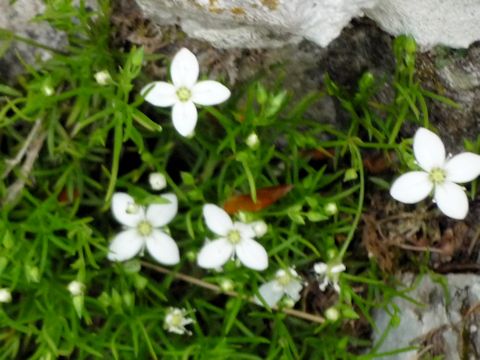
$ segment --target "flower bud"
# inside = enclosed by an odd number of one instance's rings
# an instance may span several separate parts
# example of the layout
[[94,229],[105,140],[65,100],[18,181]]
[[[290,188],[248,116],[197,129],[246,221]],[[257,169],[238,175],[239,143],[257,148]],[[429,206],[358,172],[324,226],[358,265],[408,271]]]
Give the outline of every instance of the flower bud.
[[338,208],[335,202],[330,202],[325,205],[324,210],[327,215],[330,216],[336,215],[338,212]]
[[233,290],[234,288],[234,284],[232,280],[228,279],[222,279],[220,283],[220,288],[225,292],[229,292]]
[[96,72],[94,75],[94,77],[97,83],[102,86],[108,85],[111,81],[111,76],[107,70],[101,70],[103,71]]
[[157,191],[163,189],[167,186],[167,182],[165,177],[162,173],[156,172],[149,174],[149,182],[152,189]]
[[12,297],[11,292],[8,288],[1,288],[0,291],[0,303],[8,303],[12,301]]
[[256,133],[252,132],[247,138],[245,142],[249,148],[254,149],[258,148],[260,141]]
[[82,282],[75,280],[69,283],[67,287],[68,291],[70,292],[72,296],[76,297],[77,296],[83,295],[85,289],[85,285]]
[[261,236],[265,235],[268,230],[268,227],[266,223],[262,220],[258,221],[256,221],[252,223],[252,226],[257,238],[263,237]]
[[332,321],[336,321],[340,318],[340,314],[339,311],[335,308],[333,307],[329,307],[325,312],[325,316],[328,320]]

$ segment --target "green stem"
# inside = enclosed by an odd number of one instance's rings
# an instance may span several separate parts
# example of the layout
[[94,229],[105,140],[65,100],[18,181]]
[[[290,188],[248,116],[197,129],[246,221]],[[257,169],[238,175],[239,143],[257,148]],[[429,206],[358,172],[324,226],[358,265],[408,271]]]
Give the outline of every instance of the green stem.
[[349,232],[347,238],[342,247],[339,254],[339,258],[342,259],[345,255],[350,243],[352,241],[361,218],[364,201],[365,191],[365,177],[362,158],[359,148],[354,144],[350,144],[351,150],[357,161],[359,168],[359,179],[360,183],[358,204],[355,217]]
[[117,117],[117,122],[115,126],[114,133],[114,143],[112,163],[110,178],[105,199],[105,205],[103,209],[107,209],[110,203],[110,201],[114,191],[118,174],[119,168],[120,155],[122,147],[123,137],[123,123]]

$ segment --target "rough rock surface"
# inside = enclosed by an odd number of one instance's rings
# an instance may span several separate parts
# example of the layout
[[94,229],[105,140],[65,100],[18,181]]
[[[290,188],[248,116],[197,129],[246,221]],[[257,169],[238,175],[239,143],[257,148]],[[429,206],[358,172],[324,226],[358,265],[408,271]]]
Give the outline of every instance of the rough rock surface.
[[[8,0],[0,0],[0,27],[14,32],[19,35],[44,43],[53,48],[58,48],[65,44],[65,40],[63,36],[46,23],[36,22],[33,21],[34,17],[42,13],[46,9],[42,0],[19,0],[12,3]],[[16,59],[19,54],[28,64],[33,64],[36,58],[46,59],[49,55],[47,51],[27,45],[25,43],[15,42],[15,51],[9,51],[6,55],[4,59],[0,59],[0,66],[5,67],[1,62],[8,63],[8,73],[0,73],[0,77],[12,78],[17,74],[22,71],[22,64]]]
[[377,3],[376,7],[366,10],[367,15],[377,22],[383,29],[393,35],[408,34],[414,36],[418,43],[425,47],[430,48],[435,45],[444,45],[455,48],[466,48],[475,41],[480,39],[480,0],[382,0]]
[[399,323],[397,327],[390,325],[391,316],[384,311],[378,311],[374,316],[378,329],[374,334],[374,338],[377,342],[385,330],[390,326],[390,331],[377,352],[380,353],[416,345],[418,349],[391,356],[380,357],[379,360],[409,360],[418,358],[422,355],[429,359],[436,355],[442,355],[445,360],[480,359],[480,333],[478,326],[480,319],[479,307],[480,303],[480,276],[471,274],[449,274],[443,280],[435,281],[427,275],[414,284],[416,280],[411,274],[403,276],[402,281],[405,286],[411,286],[415,289],[405,295],[420,304],[416,304],[406,298],[395,298],[394,302],[398,309]]
[[160,24],[180,23],[184,31],[190,36],[210,42],[214,46],[227,48],[236,47],[273,47],[283,45],[287,43],[297,43],[305,38],[320,45],[325,46],[340,34],[341,30],[348,24],[353,17],[361,15],[363,10],[372,7],[379,0],[136,0],[146,15]]
[[327,46],[354,17],[362,15],[363,11],[391,34],[412,34],[419,44],[428,48],[440,44],[458,48],[466,48],[473,42],[480,39],[480,1],[476,0],[335,0],[136,0],[147,16],[160,24],[178,23],[189,36],[210,42],[214,46],[227,48],[236,47],[273,47],[292,42],[298,42],[303,38],[310,40],[321,46]]

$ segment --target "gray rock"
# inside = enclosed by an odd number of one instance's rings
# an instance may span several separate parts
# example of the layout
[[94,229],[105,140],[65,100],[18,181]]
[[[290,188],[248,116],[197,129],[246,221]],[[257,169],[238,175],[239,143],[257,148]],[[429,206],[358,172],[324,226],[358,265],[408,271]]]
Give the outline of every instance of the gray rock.
[[475,0],[383,0],[378,2],[374,8],[366,10],[367,15],[374,20],[385,30],[393,35],[406,34],[412,35],[420,45],[430,48],[436,45],[444,45],[455,48],[466,48],[475,41],[480,39],[480,1]]
[[178,23],[189,36],[206,41],[217,47],[227,48],[236,47],[252,48],[269,47],[276,47],[290,43],[298,43],[304,38],[312,41],[324,47],[338,36],[343,28],[348,24],[353,17],[362,15],[363,10],[371,7],[376,4],[378,0],[230,0],[137,0],[146,16],[161,24],[167,24]]
[[415,301],[410,301],[405,298],[396,297],[391,307],[398,307],[397,315],[400,321],[397,327],[390,326],[391,315],[383,310],[375,311],[374,318],[377,328],[373,335],[375,343],[379,340],[386,329],[390,327],[390,331],[376,353],[382,353],[417,345],[417,349],[390,356],[379,357],[378,360],[409,360],[416,359],[423,355],[429,358],[435,355],[443,355],[445,360],[480,359],[480,335],[478,329],[480,315],[477,310],[480,302],[480,276],[472,274],[449,274],[441,281],[435,281],[426,275],[415,284],[412,283],[417,280],[412,274],[402,275],[401,282],[408,287],[413,285],[413,289],[405,295]]
[[147,16],[161,24],[178,23],[189,36],[210,42],[214,46],[227,48],[234,47],[256,48],[261,47],[275,47],[289,43],[298,42],[303,38],[310,40],[321,46],[327,46],[354,17],[363,15],[363,11],[389,33],[394,35],[405,34],[413,35],[421,46],[430,47],[439,44],[457,48],[466,48],[473,42],[480,39],[480,1],[474,0],[332,0],[136,0]]

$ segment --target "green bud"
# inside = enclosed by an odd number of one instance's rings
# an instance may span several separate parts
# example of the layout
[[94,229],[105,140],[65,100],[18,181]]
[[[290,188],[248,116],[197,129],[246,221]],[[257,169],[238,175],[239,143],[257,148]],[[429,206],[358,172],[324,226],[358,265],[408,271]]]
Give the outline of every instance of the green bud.
[[346,169],[343,181],[345,182],[357,179],[358,177],[358,175],[356,169],[352,168]]

